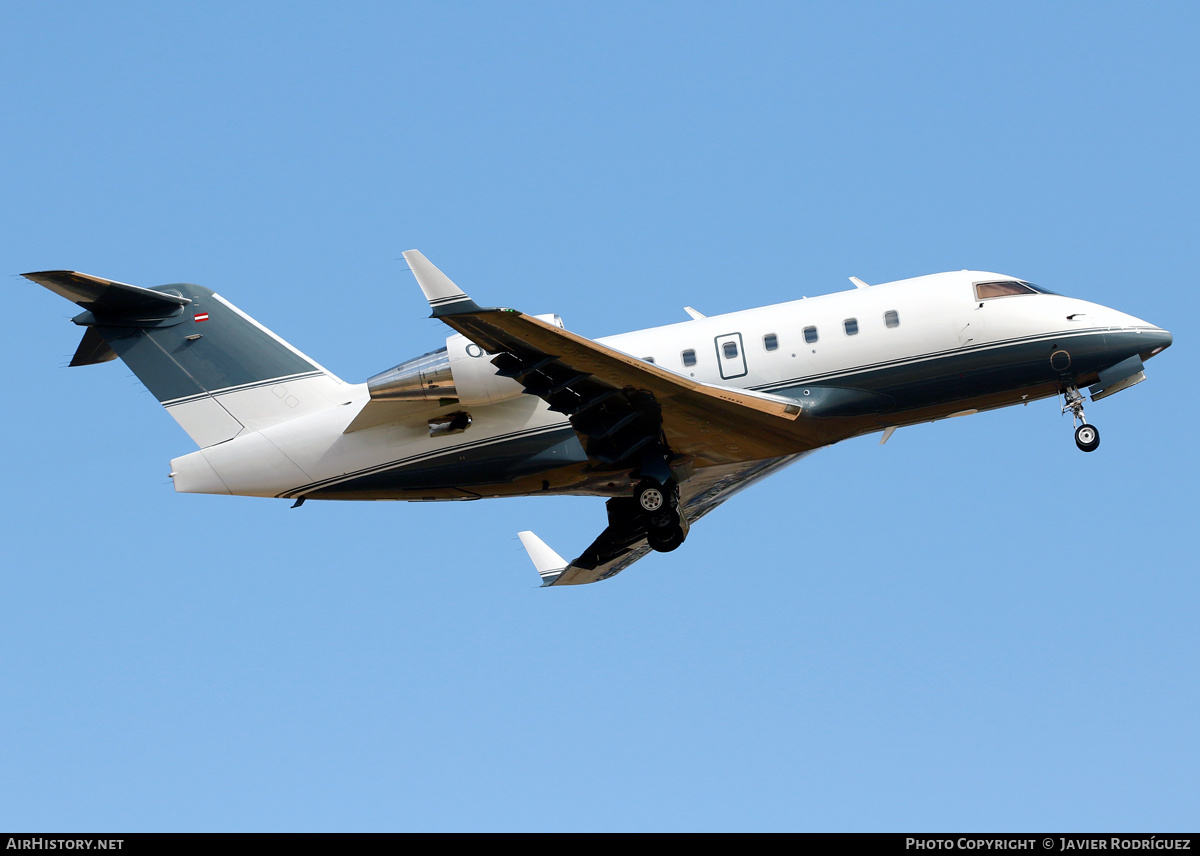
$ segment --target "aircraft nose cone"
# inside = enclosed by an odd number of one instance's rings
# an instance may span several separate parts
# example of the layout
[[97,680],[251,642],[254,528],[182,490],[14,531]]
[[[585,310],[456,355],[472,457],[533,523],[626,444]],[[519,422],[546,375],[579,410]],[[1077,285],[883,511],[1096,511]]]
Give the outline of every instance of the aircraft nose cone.
[[1168,331],[1160,329],[1149,334],[1149,339],[1148,346],[1143,353],[1145,359],[1156,355],[1164,350],[1172,344],[1173,340],[1172,336]]

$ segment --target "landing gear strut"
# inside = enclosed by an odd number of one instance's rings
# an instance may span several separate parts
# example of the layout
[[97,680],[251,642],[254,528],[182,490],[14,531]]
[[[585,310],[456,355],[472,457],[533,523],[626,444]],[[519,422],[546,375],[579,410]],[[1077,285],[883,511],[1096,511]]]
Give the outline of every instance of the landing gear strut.
[[1073,423],[1077,426],[1075,430],[1075,441],[1079,449],[1085,452],[1091,452],[1097,449],[1099,445],[1100,437],[1098,429],[1086,421],[1083,408],[1084,397],[1077,387],[1068,387],[1063,391],[1064,401],[1061,412],[1065,413],[1070,410],[1073,416]]

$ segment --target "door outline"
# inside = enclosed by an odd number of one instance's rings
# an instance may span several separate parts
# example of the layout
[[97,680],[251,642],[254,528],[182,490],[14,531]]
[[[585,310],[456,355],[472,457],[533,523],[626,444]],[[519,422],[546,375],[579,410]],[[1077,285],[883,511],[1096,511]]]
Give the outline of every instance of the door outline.
[[[714,341],[719,371],[721,378],[726,380],[744,376],[748,373],[745,350],[740,332],[735,332],[715,337]],[[739,357],[730,359],[725,357],[722,348],[723,344],[730,341],[736,342]]]
[[956,347],[965,348],[977,346],[983,343],[986,330],[985,306],[983,302],[979,302],[965,319],[961,316],[955,318],[956,340]]

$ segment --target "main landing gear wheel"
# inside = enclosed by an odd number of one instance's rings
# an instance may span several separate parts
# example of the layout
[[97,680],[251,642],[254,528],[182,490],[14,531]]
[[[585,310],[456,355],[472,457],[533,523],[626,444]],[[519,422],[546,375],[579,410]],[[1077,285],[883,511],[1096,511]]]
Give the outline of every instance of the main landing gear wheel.
[[676,510],[664,505],[659,511],[651,514],[644,515],[648,527],[652,529],[664,529],[675,525],[678,521],[678,514]]
[[634,497],[641,511],[649,515],[653,515],[661,511],[671,511],[675,505],[675,498],[673,485],[669,484],[664,486],[652,480],[646,480],[639,483],[635,488]]
[[686,540],[687,532],[679,512],[679,492],[675,482],[669,479],[664,485],[652,478],[646,478],[637,484],[634,491],[634,503],[645,530],[648,545],[657,552],[669,552],[678,548]]
[[1100,440],[1099,433],[1095,426],[1085,423],[1077,428],[1075,432],[1075,441],[1079,449],[1085,452],[1091,452],[1098,448]]
[[658,552],[671,552],[683,544],[686,536],[682,528],[677,524],[672,526],[658,529],[652,529],[647,532],[647,542],[652,549]]

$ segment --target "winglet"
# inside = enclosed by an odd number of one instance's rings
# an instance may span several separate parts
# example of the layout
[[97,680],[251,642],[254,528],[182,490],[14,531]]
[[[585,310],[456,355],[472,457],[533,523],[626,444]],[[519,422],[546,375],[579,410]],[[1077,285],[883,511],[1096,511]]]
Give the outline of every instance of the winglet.
[[551,586],[566,569],[569,563],[565,560],[531,531],[522,531],[517,534],[542,579],[542,586]]
[[439,317],[444,315],[476,311],[480,308],[460,288],[435,266],[418,250],[403,251],[403,256],[408,263],[424,295],[432,308],[434,317]]

